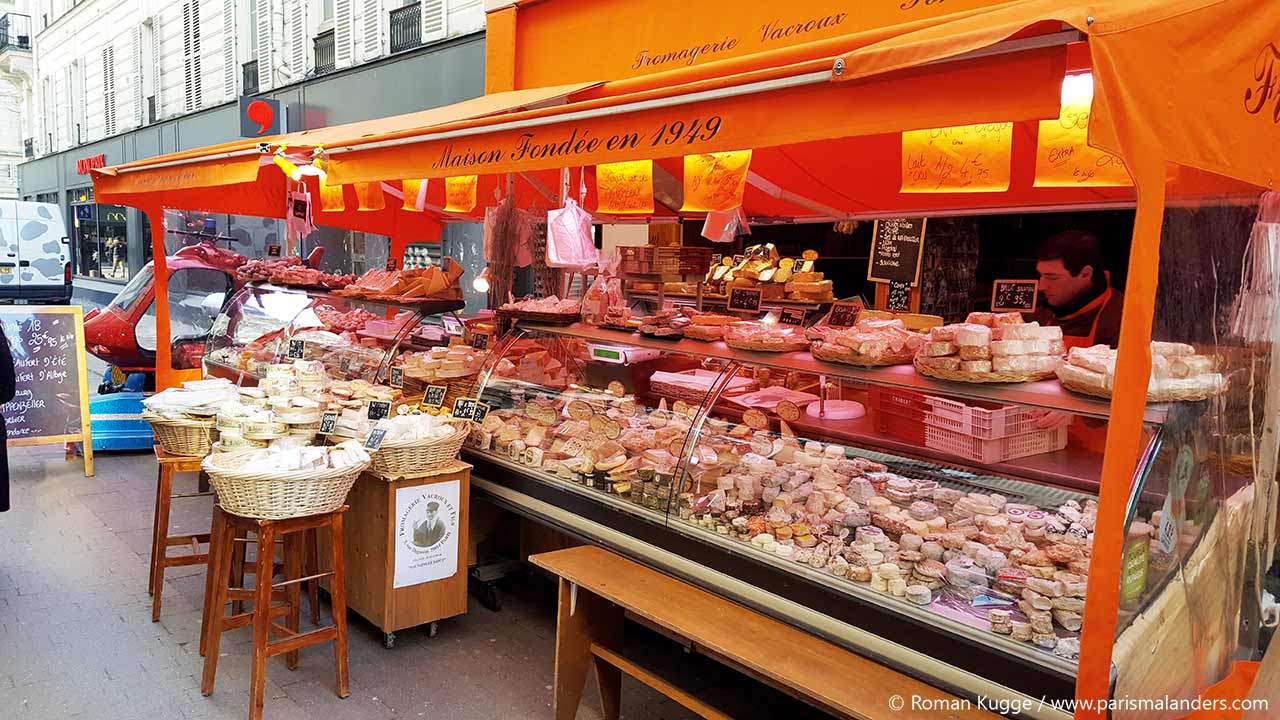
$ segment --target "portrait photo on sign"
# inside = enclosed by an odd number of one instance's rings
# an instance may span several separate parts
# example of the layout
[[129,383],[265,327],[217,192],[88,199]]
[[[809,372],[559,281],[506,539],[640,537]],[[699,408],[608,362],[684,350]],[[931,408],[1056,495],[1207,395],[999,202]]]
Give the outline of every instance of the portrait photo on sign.
[[404,587],[451,577],[458,571],[460,499],[460,484],[456,481],[400,488],[396,490],[396,530],[394,587]]

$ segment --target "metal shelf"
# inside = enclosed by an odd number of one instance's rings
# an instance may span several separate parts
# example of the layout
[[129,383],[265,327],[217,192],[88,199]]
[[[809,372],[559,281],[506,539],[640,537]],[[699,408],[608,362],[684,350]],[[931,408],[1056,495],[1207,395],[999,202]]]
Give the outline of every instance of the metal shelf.
[[[520,327],[532,331],[587,340],[715,358],[751,365],[818,374],[875,385],[932,393],[958,398],[1028,406],[1097,418],[1108,418],[1110,407],[1108,401],[1068,392],[1055,380],[1024,383],[963,383],[938,380],[919,375],[911,364],[869,369],[823,362],[815,359],[809,352],[766,353],[729,348],[724,342],[706,342],[689,339],[669,341],[644,337],[638,334],[599,328],[581,323],[565,326],[520,322]],[[1166,405],[1148,405],[1144,418],[1147,422],[1162,423],[1167,412]]]

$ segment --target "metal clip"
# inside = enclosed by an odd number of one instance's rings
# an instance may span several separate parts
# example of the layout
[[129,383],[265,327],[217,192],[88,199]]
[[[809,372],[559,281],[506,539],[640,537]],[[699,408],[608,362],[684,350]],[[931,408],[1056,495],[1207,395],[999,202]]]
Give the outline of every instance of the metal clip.
[[834,63],[833,71],[834,75],[839,76],[843,76],[846,66],[844,58],[837,58]]

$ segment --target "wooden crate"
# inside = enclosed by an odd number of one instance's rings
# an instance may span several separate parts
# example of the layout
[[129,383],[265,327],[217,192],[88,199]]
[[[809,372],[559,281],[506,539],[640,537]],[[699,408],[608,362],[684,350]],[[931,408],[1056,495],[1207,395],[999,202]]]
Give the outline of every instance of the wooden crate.
[[[470,465],[459,462],[439,474],[390,480],[370,471],[360,476],[348,496],[345,523],[346,600],[349,607],[388,635],[388,645],[394,640],[390,633],[462,614],[467,611]],[[401,488],[438,484],[460,480],[459,502],[457,571],[449,578],[394,589],[395,555],[396,491]],[[322,558],[328,557],[328,536],[322,532],[319,542],[322,569],[329,570]]]

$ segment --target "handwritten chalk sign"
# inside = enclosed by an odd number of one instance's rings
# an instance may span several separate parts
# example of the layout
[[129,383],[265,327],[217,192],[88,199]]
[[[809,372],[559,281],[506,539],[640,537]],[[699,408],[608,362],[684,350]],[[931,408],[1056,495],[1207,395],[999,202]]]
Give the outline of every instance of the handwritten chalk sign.
[[336,428],[336,424],[338,417],[338,413],[334,412],[325,412],[322,416],[322,418],[319,429],[320,434],[328,435],[333,433]]
[[728,301],[728,309],[731,311],[746,312],[760,312],[763,291],[758,289],[735,287],[730,289],[730,295]]
[[371,420],[380,420],[388,417],[391,409],[391,403],[387,401],[371,401],[369,405],[367,418]]
[[490,334],[486,333],[477,333],[472,336],[472,344],[475,349],[480,350],[487,350],[489,344]]
[[403,367],[394,367],[390,369],[389,384],[390,386],[396,388],[402,388],[404,383],[404,371]]
[[441,407],[444,403],[448,390],[447,386],[437,385],[428,385],[424,393],[423,399],[421,403],[421,407]]
[[1038,289],[1038,280],[1030,279],[999,279],[994,281],[991,306],[992,312],[1009,312],[1013,311],[1032,312],[1036,309]]
[[289,339],[288,344],[287,357],[291,359],[303,359],[305,352],[305,341],[301,339]]
[[992,192],[1006,192],[1010,184],[1012,152],[1013,122],[981,124],[911,131],[902,133],[902,193]]
[[2,409],[9,446],[21,446],[83,442],[86,477],[94,475],[92,441],[90,424],[82,309],[77,306],[13,306],[0,309],[0,322],[13,358],[15,375],[15,396]]
[[364,446],[367,450],[374,451],[379,450],[385,438],[387,431],[384,427],[372,431],[369,436]]
[[868,269],[868,280],[874,282],[903,282],[915,286],[918,282],[927,222],[927,218],[897,218],[877,220],[874,225],[870,259]]
[[281,257],[281,246],[277,244],[272,244],[267,246],[267,253],[269,257]]
[[782,308],[778,320],[779,324],[797,326],[803,326],[806,316],[806,310],[799,308]]
[[827,325],[833,327],[851,327],[856,324],[858,317],[864,306],[863,301],[859,299],[855,301],[843,301],[834,303],[827,317]]
[[894,312],[910,312],[911,308],[910,298],[911,292],[911,283],[892,281],[889,284],[887,304],[887,310]]

